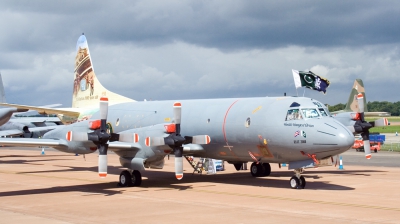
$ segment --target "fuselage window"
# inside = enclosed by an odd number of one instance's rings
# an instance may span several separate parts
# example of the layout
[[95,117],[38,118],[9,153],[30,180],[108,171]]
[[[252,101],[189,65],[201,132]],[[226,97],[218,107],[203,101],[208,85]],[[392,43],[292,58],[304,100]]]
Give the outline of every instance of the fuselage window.
[[319,111],[322,116],[328,116],[328,115],[324,109],[322,108],[318,108]]
[[286,119],[285,119],[286,121],[291,120],[299,120],[303,119],[299,109],[289,109],[287,113]]
[[302,109],[302,113],[304,114],[305,118],[315,118],[321,116],[318,113],[316,109]]
[[119,126],[120,120],[118,117],[116,121],[116,126]]
[[245,126],[247,129],[250,125],[250,118],[249,116],[246,120],[245,125]]

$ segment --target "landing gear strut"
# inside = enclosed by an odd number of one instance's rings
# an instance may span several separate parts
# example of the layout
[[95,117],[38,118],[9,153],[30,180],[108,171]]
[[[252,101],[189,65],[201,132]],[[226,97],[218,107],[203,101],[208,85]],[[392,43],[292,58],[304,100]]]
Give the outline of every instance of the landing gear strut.
[[137,170],[125,170],[121,172],[118,185],[122,187],[135,186],[140,186],[142,181],[141,173]]
[[253,162],[250,169],[251,175],[255,177],[269,176],[271,172],[271,168],[269,163],[258,163]]
[[292,189],[304,189],[306,184],[305,178],[300,174],[304,172],[305,171],[301,168],[294,170],[295,174],[295,175],[291,177],[290,181],[290,185]]

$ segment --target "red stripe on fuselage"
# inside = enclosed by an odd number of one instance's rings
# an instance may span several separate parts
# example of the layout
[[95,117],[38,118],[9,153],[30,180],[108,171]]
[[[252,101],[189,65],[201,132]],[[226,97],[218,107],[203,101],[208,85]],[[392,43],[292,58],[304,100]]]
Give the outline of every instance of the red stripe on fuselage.
[[229,112],[233,105],[239,101],[240,100],[235,100],[237,101],[233,102],[226,112],[223,123],[222,132],[223,130],[224,139],[227,144],[228,144],[228,142],[226,136],[226,132],[225,128],[227,116]]

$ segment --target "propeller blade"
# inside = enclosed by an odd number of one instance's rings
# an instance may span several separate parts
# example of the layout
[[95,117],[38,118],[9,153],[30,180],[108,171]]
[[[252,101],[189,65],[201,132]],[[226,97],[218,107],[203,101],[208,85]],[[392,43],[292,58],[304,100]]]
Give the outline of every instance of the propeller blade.
[[379,127],[388,126],[389,123],[388,122],[387,118],[382,118],[375,121],[371,122],[370,122],[373,127]]
[[201,144],[199,145],[205,144],[209,144],[211,140],[210,136],[206,135],[197,135],[195,136],[185,136],[186,142],[185,140],[185,144],[190,144],[188,143],[197,144]]
[[364,113],[364,97],[362,93],[360,93],[357,95],[358,107],[358,112],[360,113]]
[[139,142],[139,135],[135,133],[121,133],[117,135],[119,136],[118,137],[115,141],[125,142],[130,143],[135,143]]
[[100,100],[100,118],[101,120],[105,120],[107,119],[108,111],[108,98],[106,97],[101,97]]
[[71,141],[87,141],[89,140],[88,135],[88,133],[84,132],[74,132],[70,131],[68,132],[67,132],[66,136],[66,140]]
[[366,159],[371,159],[372,154],[371,156],[370,142],[369,140],[365,140],[363,141],[364,145],[364,150]]
[[154,146],[159,146],[166,145],[165,142],[164,137],[147,137],[145,140],[145,145],[149,147]]
[[182,159],[183,149],[181,148],[175,148],[174,155],[175,153],[175,174],[177,179],[180,180],[183,178],[183,157]]
[[173,106],[174,121],[176,130],[175,131],[176,134],[179,135],[180,135],[180,131],[181,117],[181,103],[179,102],[175,102]]
[[364,149],[366,159],[371,159],[371,153],[369,137],[369,131],[366,131],[361,134],[361,135],[363,139]]
[[99,176],[102,178],[105,178],[107,175],[107,156],[108,144],[101,144],[98,149],[99,151],[98,169]]

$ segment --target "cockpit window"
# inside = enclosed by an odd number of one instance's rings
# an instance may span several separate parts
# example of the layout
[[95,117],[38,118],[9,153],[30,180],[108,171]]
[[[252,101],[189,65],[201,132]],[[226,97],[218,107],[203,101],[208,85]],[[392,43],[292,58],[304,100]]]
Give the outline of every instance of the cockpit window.
[[304,114],[305,118],[315,118],[321,116],[318,113],[316,109],[302,109],[302,113]]
[[291,120],[299,120],[303,119],[299,109],[289,109],[287,113],[286,119],[285,119],[286,121]]
[[322,108],[318,108],[319,111],[322,116],[328,116],[328,115],[324,109]]

